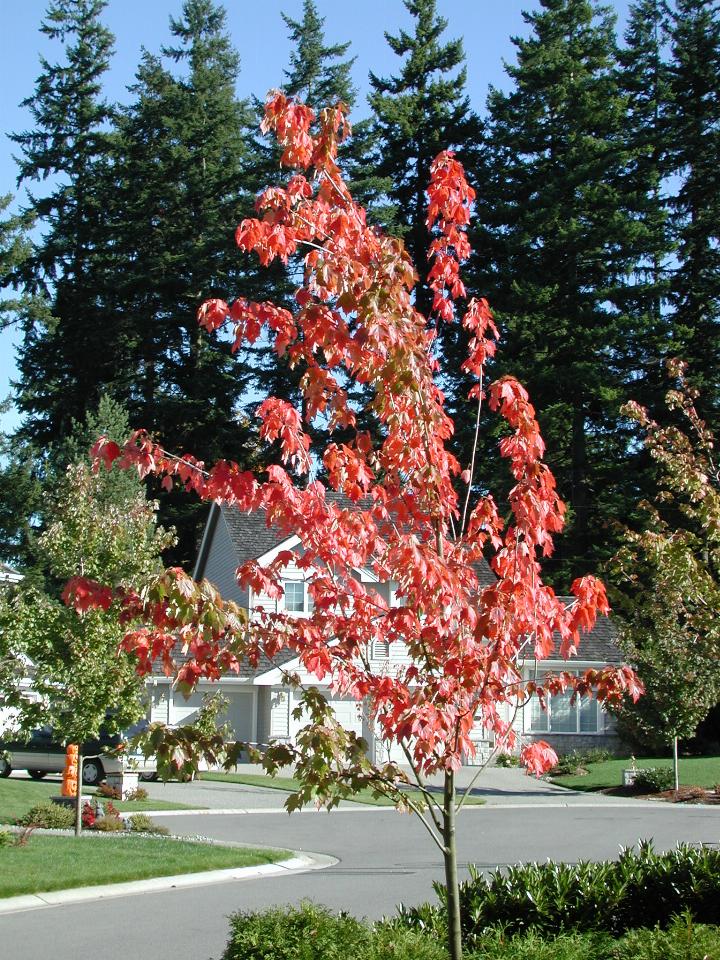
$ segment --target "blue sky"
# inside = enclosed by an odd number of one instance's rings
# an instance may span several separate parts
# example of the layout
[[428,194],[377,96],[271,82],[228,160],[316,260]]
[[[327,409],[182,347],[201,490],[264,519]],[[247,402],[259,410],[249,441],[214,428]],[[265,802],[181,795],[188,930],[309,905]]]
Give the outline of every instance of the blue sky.
[[[52,62],[61,58],[60,46],[48,41],[38,30],[47,5],[45,0],[0,0],[3,27],[0,44],[0,194],[17,193],[13,146],[5,134],[24,130],[31,123],[27,112],[19,107],[21,101],[32,94],[41,54]],[[489,85],[507,86],[502,61],[514,59],[510,36],[528,34],[521,12],[538,8],[536,0],[438,0],[438,10],[448,21],[447,38],[463,37],[467,59],[468,91],[475,109],[482,110]],[[226,0],[230,35],[242,58],[238,94],[263,96],[267,90],[282,83],[290,48],[281,12],[300,20],[303,0],[265,0],[261,3],[244,0]],[[401,0],[317,0],[318,9],[325,18],[326,39],[330,43],[352,41],[351,52],[357,57],[352,75],[361,95],[355,116],[363,116],[368,70],[385,76],[395,72],[400,62],[391,52],[383,36],[410,25],[410,18]],[[168,17],[179,14],[182,0],[110,0],[103,19],[116,36],[116,53],[106,81],[106,96],[113,101],[126,101],[143,45],[154,53],[169,39]],[[0,400],[8,395],[14,372],[14,334],[7,331],[0,335]],[[617,0],[613,5],[622,19],[627,12],[628,0]],[[9,429],[18,421],[13,412],[0,421],[2,428]],[[17,202],[22,203],[22,187]]]

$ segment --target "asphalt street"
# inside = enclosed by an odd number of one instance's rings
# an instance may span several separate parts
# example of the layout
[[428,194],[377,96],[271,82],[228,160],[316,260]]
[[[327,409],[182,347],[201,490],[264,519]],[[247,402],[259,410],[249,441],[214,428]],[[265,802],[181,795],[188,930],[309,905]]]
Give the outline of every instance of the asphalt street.
[[[257,879],[20,912],[0,917],[0,959],[5,960],[75,960],[79,956],[102,956],[106,960],[219,960],[227,940],[229,913],[309,899],[371,918],[393,913],[398,902],[416,903],[433,898],[432,883],[443,875],[439,853],[415,819],[388,809],[292,815],[268,812],[240,815],[173,816],[164,820],[173,832],[324,853],[340,858],[337,865],[321,871],[287,877]],[[465,808],[459,822],[460,857],[464,876],[468,862],[485,869],[516,862],[551,858],[567,860],[615,858],[621,846],[652,838],[658,848],[671,848],[679,841],[713,844],[720,843],[720,808],[658,805],[557,806],[553,795],[550,802],[528,798],[521,804]]]

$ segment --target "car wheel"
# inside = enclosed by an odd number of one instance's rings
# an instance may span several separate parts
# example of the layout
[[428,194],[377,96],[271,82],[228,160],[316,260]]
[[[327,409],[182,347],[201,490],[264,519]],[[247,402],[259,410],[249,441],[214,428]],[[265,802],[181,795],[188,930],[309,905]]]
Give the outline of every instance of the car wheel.
[[9,777],[10,773],[12,772],[12,768],[8,760],[0,754],[0,777],[4,778]]
[[157,781],[158,777],[157,771],[153,771],[149,772],[139,773],[139,780],[146,782],[153,782]]
[[83,762],[82,773],[82,784],[88,786],[95,786],[104,778],[104,771],[102,765],[98,759],[90,759]]
[[47,775],[47,771],[34,769],[27,771],[30,777],[35,780],[41,780]]

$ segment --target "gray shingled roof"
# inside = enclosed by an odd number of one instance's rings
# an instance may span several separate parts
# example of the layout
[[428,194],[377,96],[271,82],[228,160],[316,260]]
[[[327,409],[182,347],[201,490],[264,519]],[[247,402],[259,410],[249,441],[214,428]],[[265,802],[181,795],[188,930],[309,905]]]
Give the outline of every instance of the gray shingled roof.
[[[256,559],[281,544],[287,537],[279,532],[277,528],[266,524],[264,514],[259,512],[243,513],[236,508],[223,505],[221,510],[235,550],[238,566],[252,559]],[[486,560],[474,565],[481,586],[488,586],[495,582],[495,577]],[[335,504],[344,509],[351,509],[355,504],[348,498],[332,491],[326,491],[326,500]]]
[[223,505],[221,511],[233,544],[236,556],[237,567],[250,560],[260,557],[287,539],[286,535],[282,535],[275,526],[267,526],[264,514],[259,512],[247,513],[242,512],[236,508]]
[[[611,618],[599,615],[593,629],[590,633],[581,633],[577,656],[566,661],[571,669],[573,660],[596,662],[611,664],[621,664],[625,660],[616,643],[617,637],[617,629]],[[560,660],[560,637],[556,634],[556,649],[549,659]],[[568,596],[559,598],[569,605],[576,598]]]
[[[220,508],[234,547],[237,566],[264,555],[287,539],[275,526],[267,526],[264,514],[259,512],[247,513],[223,504]],[[615,643],[617,632],[612,622],[607,617],[599,617],[592,632],[583,636],[579,648],[579,660],[608,663],[620,663],[623,659]],[[250,679],[293,660],[297,655],[292,651],[284,650],[271,662],[263,655],[257,670],[245,663],[241,665],[240,677]],[[475,568],[481,587],[490,586],[496,579],[487,561],[482,560]],[[348,498],[328,490],[325,498],[343,508],[352,508],[353,504]],[[563,597],[569,603],[575,598]],[[558,639],[557,658],[559,658],[559,636]],[[183,657],[179,655],[178,660],[182,661]]]

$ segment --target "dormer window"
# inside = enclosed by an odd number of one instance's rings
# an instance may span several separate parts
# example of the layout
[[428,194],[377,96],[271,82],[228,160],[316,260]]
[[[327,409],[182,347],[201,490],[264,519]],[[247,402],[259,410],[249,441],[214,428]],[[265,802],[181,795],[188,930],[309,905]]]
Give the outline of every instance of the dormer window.
[[287,612],[303,613],[307,611],[305,582],[297,580],[283,581],[284,599],[284,607]]

